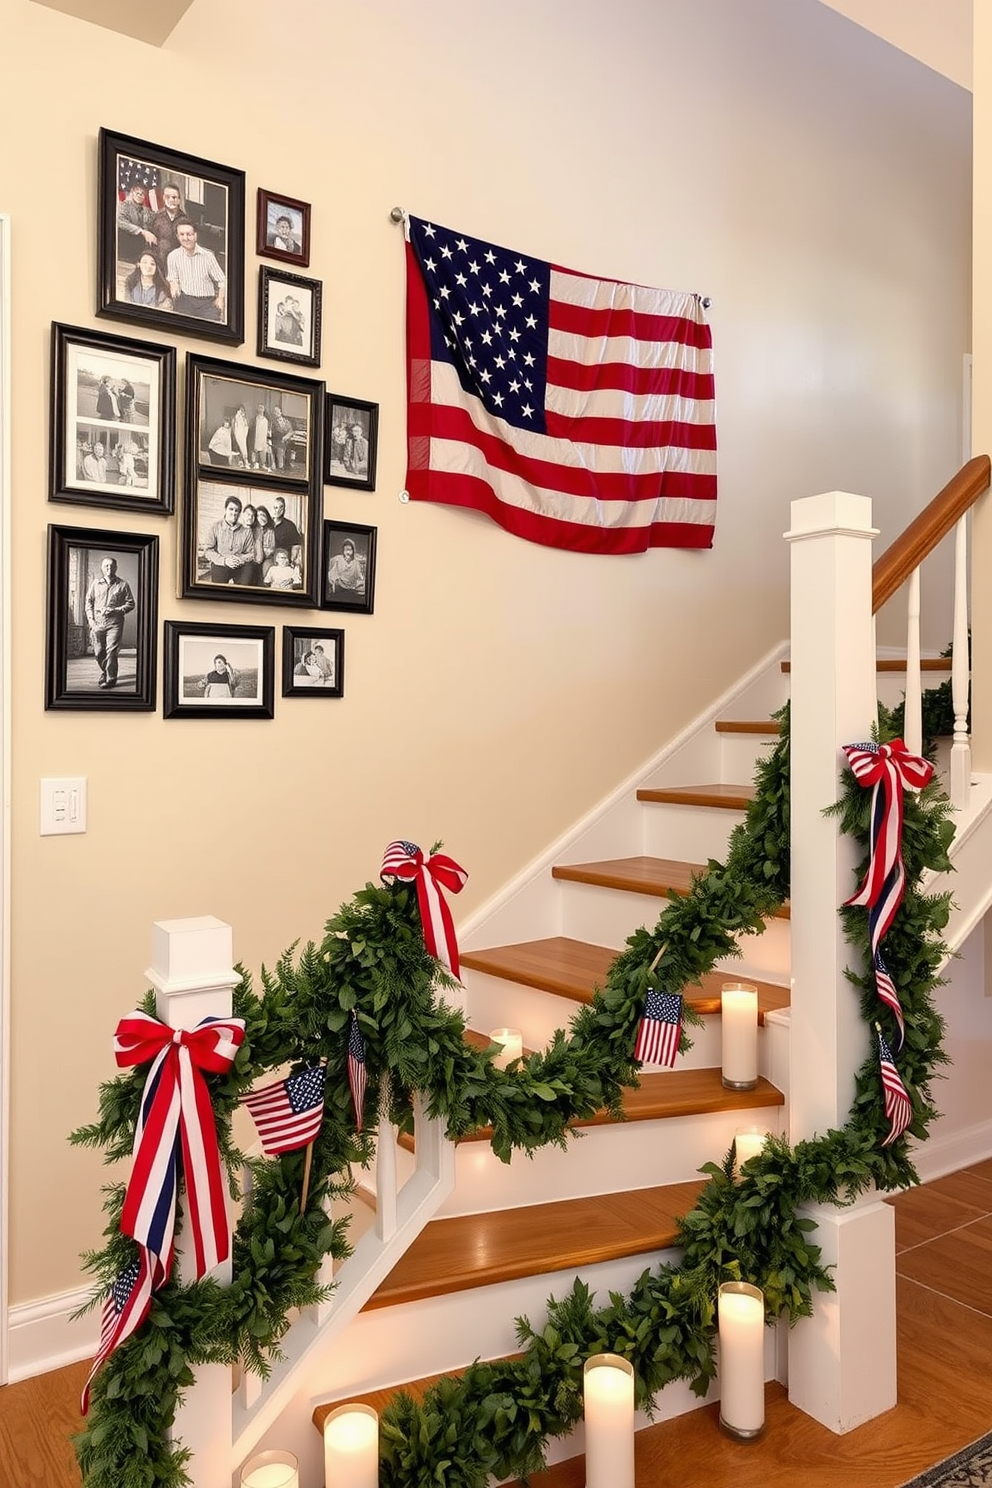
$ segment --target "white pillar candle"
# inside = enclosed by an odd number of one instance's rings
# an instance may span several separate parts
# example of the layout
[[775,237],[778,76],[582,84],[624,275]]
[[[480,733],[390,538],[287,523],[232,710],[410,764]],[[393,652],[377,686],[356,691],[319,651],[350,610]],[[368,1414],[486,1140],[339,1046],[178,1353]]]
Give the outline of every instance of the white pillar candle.
[[268,1450],[253,1457],[247,1461],[242,1469],[240,1482],[243,1488],[299,1488],[298,1460],[291,1452],[280,1450]]
[[327,1415],[324,1425],[325,1488],[379,1488],[379,1425],[377,1412],[367,1405],[353,1404],[339,1407]]
[[634,1371],[628,1360],[616,1355],[607,1353],[590,1357],[585,1363],[583,1376],[585,1431],[586,1488],[634,1488]]
[[729,1434],[739,1438],[754,1438],[764,1429],[764,1299],[761,1290],[749,1283],[731,1282],[720,1286],[718,1297],[719,1371],[721,1395],[720,1425]]
[[496,1068],[505,1069],[511,1061],[522,1057],[523,1048],[521,1030],[514,1028],[497,1028],[490,1031],[489,1037],[492,1042],[501,1046],[501,1052],[494,1057],[493,1063]]
[[757,1036],[758,993],[755,985],[743,982],[728,982],[723,985],[721,995],[722,1053],[722,1081],[725,1088],[750,1089],[756,1087],[758,1076]]
[[734,1177],[738,1178],[744,1164],[751,1158],[759,1154],[763,1148],[768,1134],[764,1129],[752,1128],[738,1128],[735,1134],[735,1156]]

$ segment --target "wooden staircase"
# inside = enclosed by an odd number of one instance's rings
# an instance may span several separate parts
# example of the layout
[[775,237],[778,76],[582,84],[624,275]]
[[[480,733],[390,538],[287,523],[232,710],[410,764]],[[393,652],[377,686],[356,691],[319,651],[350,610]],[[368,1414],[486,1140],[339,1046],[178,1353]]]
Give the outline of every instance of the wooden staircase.
[[[639,1088],[625,1093],[622,1125],[603,1112],[575,1125],[582,1130],[566,1154],[554,1148],[501,1165],[486,1146],[487,1131],[475,1132],[457,1144],[455,1192],[373,1294],[352,1329],[372,1329],[377,1318],[392,1320],[385,1338],[403,1327],[399,1308],[410,1308],[417,1329],[449,1328],[457,1307],[461,1320],[424,1370],[392,1376],[417,1396],[432,1380],[475,1357],[494,1358],[511,1354],[515,1340],[511,1321],[522,1312],[539,1319],[543,1310],[527,1300],[565,1293],[577,1272],[597,1291],[627,1288],[641,1271],[669,1257],[677,1242],[677,1218],[692,1207],[703,1184],[696,1175],[703,1161],[722,1159],[738,1128],[783,1130],[785,1092],[768,1077],[767,1058],[756,1090],[726,1091],[720,1078],[720,986],[746,973],[731,964],[685,990],[687,1003],[703,1017],[703,1028],[690,1027],[693,1049],[672,1069],[645,1068]],[[745,812],[755,789],[741,779],[694,785],[649,781],[632,793],[637,814],[664,815],[671,825],[686,812],[705,814],[711,824],[701,835],[702,852],[684,859],[645,853],[553,864],[549,876],[562,905],[559,927],[567,932],[461,950],[461,961],[476,1042],[488,1024],[521,1026],[525,1044],[537,1049],[604,985],[613,960],[634,928],[655,923],[669,895],[685,895]],[[714,735],[737,744],[736,765],[774,744],[779,726],[767,717],[759,721],[717,720]],[[362,1375],[364,1356],[360,1338],[348,1389],[330,1390],[312,1416],[319,1429],[328,1408],[345,1400],[385,1402],[380,1379]],[[769,976],[757,977],[760,1026],[789,1006],[780,955]],[[698,1403],[679,1385],[665,1391],[661,1415],[676,1414]],[[788,937],[787,905],[776,918]],[[568,932],[584,923],[590,926],[589,937]]]

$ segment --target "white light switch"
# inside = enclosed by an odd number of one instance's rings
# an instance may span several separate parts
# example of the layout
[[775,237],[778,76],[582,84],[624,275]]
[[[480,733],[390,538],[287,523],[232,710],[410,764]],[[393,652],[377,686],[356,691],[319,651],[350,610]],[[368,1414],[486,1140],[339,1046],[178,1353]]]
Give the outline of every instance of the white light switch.
[[85,833],[87,812],[86,795],[87,781],[85,777],[66,777],[62,778],[41,778],[40,835]]

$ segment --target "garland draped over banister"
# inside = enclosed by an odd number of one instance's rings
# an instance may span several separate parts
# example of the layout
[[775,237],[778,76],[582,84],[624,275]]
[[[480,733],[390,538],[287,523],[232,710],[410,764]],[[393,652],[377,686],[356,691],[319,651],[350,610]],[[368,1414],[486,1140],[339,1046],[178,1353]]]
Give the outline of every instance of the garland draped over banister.
[[[594,997],[546,1047],[504,1072],[464,1040],[464,1020],[437,997],[453,980],[425,947],[415,884],[366,885],[327,922],[325,940],[262,970],[260,995],[245,974],[232,999],[246,1034],[230,1068],[209,1076],[219,1151],[234,1183],[246,1159],[231,1143],[231,1114],[254,1081],[277,1065],[326,1063],[325,1113],[314,1146],[308,1201],[300,1213],[303,1152],[248,1162],[254,1179],[233,1239],[233,1280],[226,1289],[207,1278],[184,1287],[173,1278],[154,1293],[146,1321],[105,1363],[93,1385],[91,1415],[75,1445],[86,1488],[177,1488],[188,1481],[184,1448],[166,1439],[180,1393],[192,1383],[192,1365],[227,1361],[266,1376],[292,1309],[310,1307],[328,1294],[316,1280],[322,1257],[348,1254],[344,1222],[327,1220],[323,1201],[351,1187],[340,1175],[372,1156],[372,1134],[357,1130],[347,1069],[352,1027],[361,1031],[366,1098],[409,1129],[414,1092],[422,1092],[453,1138],[488,1125],[499,1157],[567,1141],[570,1123],[604,1108],[619,1116],[623,1089],[638,1082],[633,1051],[649,985],[679,992],[736,950],[737,935],[757,932],[789,895],[788,715],[784,712],[780,743],[756,773],[756,794],[722,864],[712,861],[684,898],[673,897],[654,928],[635,931]],[[581,1414],[581,1368],[588,1353],[609,1350],[632,1360],[640,1406],[677,1377],[702,1395],[714,1376],[715,1295],[724,1279],[746,1279],[763,1288],[769,1317],[810,1315],[813,1290],[832,1288],[800,1206],[813,1202],[843,1203],[873,1186],[888,1191],[917,1181],[904,1135],[885,1144],[891,1128],[873,1036],[846,1126],[793,1146],[773,1136],[735,1179],[733,1151],[702,1170],[710,1177],[695,1209],[680,1221],[681,1263],[645,1272],[628,1295],[597,1311],[579,1279],[537,1330],[519,1320],[523,1359],[471,1366],[458,1381],[441,1381],[418,1404],[401,1395],[382,1417],[380,1481],[384,1488],[414,1488],[443,1474],[447,1488],[482,1488],[490,1474],[514,1478],[539,1468],[548,1438],[568,1431]],[[921,894],[921,875],[949,868],[950,805],[931,783],[906,799],[902,843],[906,891],[886,935],[886,964],[898,988],[906,1033],[899,1073],[910,1103],[912,1136],[923,1138],[935,1114],[929,1083],[941,1062],[943,1023],[933,1004],[950,896]],[[101,1087],[99,1121],[73,1133],[73,1142],[102,1147],[109,1163],[130,1155],[144,1082],[133,1069]],[[896,1022],[891,1008],[878,1009],[867,911],[854,904],[839,911],[863,970],[848,973],[868,1024]],[[134,1242],[120,1232],[124,1186],[107,1188],[107,1244],[84,1261],[104,1293],[134,1260]],[[868,795],[845,770],[837,811],[841,830],[870,844]],[[891,716],[881,708],[879,739],[892,739]]]

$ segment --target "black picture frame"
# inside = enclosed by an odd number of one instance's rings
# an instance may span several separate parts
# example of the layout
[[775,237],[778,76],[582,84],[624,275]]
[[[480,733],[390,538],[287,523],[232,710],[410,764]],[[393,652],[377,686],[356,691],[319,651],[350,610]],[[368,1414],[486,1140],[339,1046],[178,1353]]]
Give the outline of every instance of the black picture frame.
[[[324,480],[326,484],[370,491],[375,490],[379,404],[352,397],[328,392],[325,397],[325,459]],[[364,441],[365,448],[355,448],[359,440]]]
[[[257,193],[256,250],[258,255],[301,267],[307,267],[310,261],[311,241],[311,205],[280,192],[259,188]],[[288,222],[288,235],[283,225]]]
[[156,705],[157,608],[159,545],[158,536],[54,524],[48,526],[48,558],[45,691],[45,709],[113,711],[152,711]]
[[[164,627],[164,718],[247,718],[271,720],[274,716],[275,627],[197,623],[166,621]],[[225,662],[223,669],[215,666],[218,657]]]
[[321,281],[263,265],[259,269],[259,298],[257,356],[287,361],[310,367],[318,367],[321,357],[321,320],[322,286]]
[[344,694],[344,629],[283,626],[282,696],[287,697],[296,696],[341,698]]
[[[103,128],[99,136],[98,241],[98,315],[163,327],[177,333],[241,344],[244,339],[245,176],[243,171]],[[142,251],[150,250],[156,272],[136,277]],[[169,254],[189,252],[190,260],[175,259],[176,280],[169,277]],[[199,293],[205,285],[218,286],[223,276],[223,294]],[[183,229],[191,222],[195,237],[183,243]],[[200,259],[194,271],[192,258]]]
[[[319,601],[322,499],[323,383],[278,372],[188,354],[186,384],[186,445],[181,596],[317,607]],[[241,534],[235,542],[227,531],[244,527],[246,508],[253,508],[254,543]]]
[[175,507],[176,353],[174,348],[53,322],[52,328],[49,493],[50,501],[169,515]]
[[[321,577],[321,610],[373,614],[374,604],[377,528],[368,525],[325,520]],[[347,550],[349,542],[352,550],[350,557]]]

